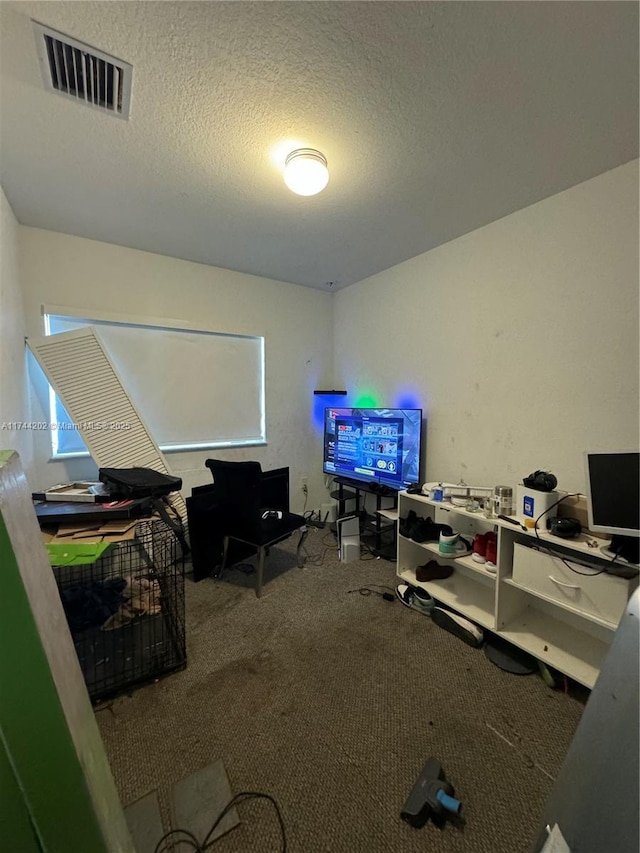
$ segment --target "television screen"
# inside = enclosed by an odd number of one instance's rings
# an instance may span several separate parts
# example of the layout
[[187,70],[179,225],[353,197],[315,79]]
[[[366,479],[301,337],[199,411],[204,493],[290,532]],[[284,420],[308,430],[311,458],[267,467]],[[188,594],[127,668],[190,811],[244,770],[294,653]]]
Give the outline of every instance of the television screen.
[[358,408],[326,408],[324,422],[324,448],[323,471],[327,474],[365,482],[371,482],[401,491],[411,483],[419,482],[422,416],[422,409]]

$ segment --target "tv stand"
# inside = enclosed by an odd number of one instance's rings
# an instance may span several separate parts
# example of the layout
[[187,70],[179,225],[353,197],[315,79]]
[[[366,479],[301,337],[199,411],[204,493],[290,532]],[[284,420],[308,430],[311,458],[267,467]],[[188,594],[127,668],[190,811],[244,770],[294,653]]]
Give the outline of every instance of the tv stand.
[[[335,477],[334,482],[338,488],[329,494],[338,504],[336,518],[340,518],[350,515],[355,515],[360,518],[361,537],[371,540],[371,550],[375,557],[396,560],[396,524],[398,516],[398,492],[380,484],[364,482],[342,477]],[[372,516],[365,511],[365,494],[374,494],[376,499],[375,511]],[[383,507],[382,501],[392,502],[390,506]],[[354,502],[353,506],[347,509],[350,502]]]

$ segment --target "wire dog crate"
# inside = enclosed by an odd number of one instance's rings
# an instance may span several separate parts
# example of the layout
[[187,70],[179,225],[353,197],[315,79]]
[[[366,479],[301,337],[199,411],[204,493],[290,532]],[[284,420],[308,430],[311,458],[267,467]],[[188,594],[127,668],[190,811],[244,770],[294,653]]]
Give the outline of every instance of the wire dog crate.
[[186,666],[184,578],[184,558],[174,533],[162,521],[153,519],[140,521],[135,527],[135,538],[114,543],[94,564],[53,566],[61,599],[90,697],[95,703]]

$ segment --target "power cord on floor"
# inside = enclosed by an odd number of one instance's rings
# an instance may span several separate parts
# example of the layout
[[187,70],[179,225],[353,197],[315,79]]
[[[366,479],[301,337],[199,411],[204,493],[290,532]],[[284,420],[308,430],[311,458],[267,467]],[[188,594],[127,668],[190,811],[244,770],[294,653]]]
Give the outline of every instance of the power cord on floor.
[[[310,555],[306,548],[302,547],[305,554],[305,564],[318,566],[323,564],[327,553],[335,551],[338,546],[335,534],[332,533],[328,534],[324,534],[319,542],[324,546],[323,552],[319,555]],[[382,559],[387,559],[395,561],[395,557],[390,556],[388,557],[376,553],[365,543],[361,541],[360,562]],[[315,532],[318,528],[311,527],[310,532]]]
[[[395,590],[391,587],[387,585],[373,584],[372,585],[349,590],[348,593],[358,592],[364,596],[369,596],[373,594],[381,596],[384,600],[393,602],[395,599]],[[385,590],[390,590],[390,592],[381,592],[375,589],[371,589],[375,586]]]
[[317,566],[323,565],[326,556],[329,551],[333,551],[335,547],[325,547],[321,554],[315,554],[311,555],[303,545],[303,550],[305,557],[305,565]]
[[269,800],[275,808],[280,828],[282,839],[281,853],[286,853],[287,847],[286,832],[280,809],[276,800],[269,794],[261,792],[253,792],[249,791],[236,794],[224,808],[215,821],[202,842],[197,839],[189,830],[181,829],[172,829],[161,838],[156,846],[154,853],[170,853],[174,848],[175,844],[182,845],[186,844],[196,853],[204,853],[214,845],[218,839],[212,839],[213,834],[220,823],[233,806],[250,799],[259,798]]
[[368,561],[377,559],[377,555],[373,552],[369,546],[364,543],[361,543],[360,561]]
[[[194,835],[189,831],[180,829],[176,829],[168,832],[161,838],[156,847],[154,853],[171,853],[176,849],[175,845],[189,845],[189,849],[196,851],[196,853],[202,853],[203,849]],[[184,838],[177,838],[181,835],[184,835]]]

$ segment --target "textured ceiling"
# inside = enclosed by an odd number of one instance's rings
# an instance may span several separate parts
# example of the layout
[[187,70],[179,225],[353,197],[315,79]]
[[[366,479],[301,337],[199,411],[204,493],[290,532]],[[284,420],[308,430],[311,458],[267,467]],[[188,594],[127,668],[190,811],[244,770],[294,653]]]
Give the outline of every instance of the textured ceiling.
[[[0,179],[18,220],[22,223],[314,287],[339,289],[632,159],[638,157],[638,4],[633,2],[2,2],[0,6]],[[131,120],[117,120],[43,89],[30,17],[133,64]],[[312,198],[297,197],[284,186],[280,166],[289,150],[303,146],[321,149],[328,159],[331,177],[326,191]]]

